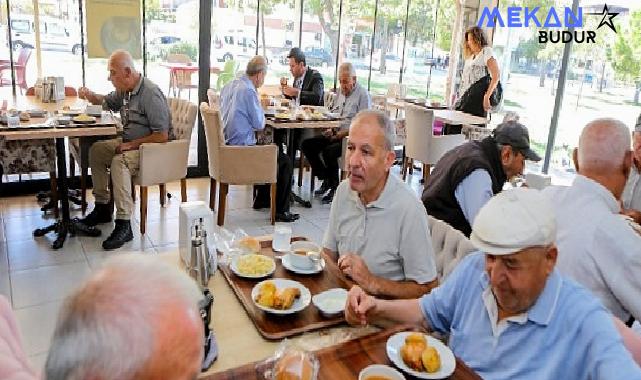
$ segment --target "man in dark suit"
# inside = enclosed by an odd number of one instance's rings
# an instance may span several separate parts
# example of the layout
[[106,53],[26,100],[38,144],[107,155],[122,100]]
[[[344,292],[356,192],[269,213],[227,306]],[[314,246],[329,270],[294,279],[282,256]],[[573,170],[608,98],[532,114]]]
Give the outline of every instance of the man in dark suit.
[[[292,86],[285,84],[281,84],[282,93],[288,99],[300,105],[320,106],[324,105],[324,85],[322,75],[317,71],[307,66],[305,55],[300,48],[292,48],[288,55],[290,71],[294,78]],[[286,153],[291,156],[295,154],[295,149],[300,149],[300,145],[302,130],[292,130],[294,151]],[[276,130],[274,134],[274,142],[281,148],[286,142],[286,130]]]

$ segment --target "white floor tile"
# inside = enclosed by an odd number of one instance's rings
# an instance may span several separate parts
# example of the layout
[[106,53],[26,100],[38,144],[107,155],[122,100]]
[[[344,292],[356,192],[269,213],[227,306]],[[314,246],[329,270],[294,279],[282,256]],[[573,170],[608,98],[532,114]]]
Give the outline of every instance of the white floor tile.
[[53,333],[55,329],[58,313],[63,301],[54,301],[35,306],[14,310],[17,322],[23,339],[24,347],[26,354],[31,356],[44,353],[48,351]]
[[13,272],[11,274],[11,286],[14,308],[21,308],[63,299],[80,284],[90,273],[90,269],[87,262],[74,263]]
[[179,218],[169,219],[147,223],[146,236],[154,246],[160,246],[174,243],[178,243],[179,237]]
[[2,242],[0,242],[0,275],[8,274],[9,270],[8,257],[6,243]]
[[10,280],[9,273],[7,272],[0,272],[0,294],[5,296],[9,301],[11,304],[12,302]]
[[[114,228],[114,222],[97,225],[102,232],[101,236],[97,237],[81,236],[79,238],[85,253],[96,252],[101,252],[105,250],[102,247],[102,242],[108,238]],[[151,242],[147,237],[140,234],[138,224],[132,220],[131,226],[134,238],[131,242],[126,243],[119,249],[114,252],[127,251],[134,251],[143,250],[154,247]]]
[[78,237],[68,237],[64,244],[63,248],[54,251],[51,247],[51,242],[47,239],[40,238],[14,242],[10,240],[7,244],[9,267],[12,272],[20,270],[31,269],[47,266],[76,262],[85,262],[85,259],[82,246]]
[[0,242],[2,242],[6,241],[6,237],[4,227],[4,223],[2,219],[0,219]]
[[93,270],[100,268],[104,263],[107,260],[111,257],[125,254],[134,253],[156,254],[156,250],[151,246],[144,249],[127,249],[124,247],[118,250],[108,251],[100,250],[102,251],[86,252],[85,254],[90,267]]

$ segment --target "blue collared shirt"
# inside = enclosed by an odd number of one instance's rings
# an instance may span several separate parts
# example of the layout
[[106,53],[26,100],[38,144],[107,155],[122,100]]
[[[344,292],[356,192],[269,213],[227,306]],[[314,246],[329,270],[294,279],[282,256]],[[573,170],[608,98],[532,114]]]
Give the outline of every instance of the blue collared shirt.
[[256,145],[255,131],[264,129],[265,123],[264,112],[259,103],[257,91],[253,84],[247,76],[244,75],[240,78],[236,79],[229,83],[222,89],[220,97],[222,121],[223,121],[225,141],[227,145]]
[[480,210],[490,199],[494,195],[492,189],[492,180],[487,170],[483,169],[476,169],[463,179],[457,186],[455,190],[455,197],[467,221],[472,225],[476,216]]
[[485,271],[485,257],[483,253],[477,252],[466,257],[442,285],[420,299],[420,304],[424,315],[433,330],[450,334],[449,346],[455,354],[486,380],[503,379],[531,379],[535,380],[578,379],[636,379],[641,379],[641,370],[633,361],[614,326],[612,316],[588,291],[562,276],[555,269],[549,276],[543,291],[533,306],[525,313],[510,319],[502,330],[494,328],[490,318],[491,311],[482,295],[489,286],[489,279]]

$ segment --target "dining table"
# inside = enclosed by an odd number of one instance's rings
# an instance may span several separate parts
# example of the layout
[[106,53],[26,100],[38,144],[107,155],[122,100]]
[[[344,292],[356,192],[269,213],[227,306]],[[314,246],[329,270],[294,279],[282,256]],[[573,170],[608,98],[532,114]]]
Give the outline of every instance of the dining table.
[[44,117],[32,117],[29,121],[21,122],[19,126],[13,127],[4,126],[0,127],[0,139],[13,140],[54,139],[56,148],[58,194],[61,204],[60,219],[48,226],[34,230],[34,236],[42,236],[52,231],[56,233],[56,238],[51,245],[54,250],[62,248],[68,234],[74,234],[82,231],[95,235],[96,231],[88,230],[83,226],[79,227],[75,220],[70,219],[66,163],[67,154],[65,140],[71,137],[106,136],[117,135],[115,118],[107,116],[96,118],[95,123],[87,124],[74,124],[73,120],[69,125],[59,125],[51,116],[53,112],[60,111],[66,106],[72,108],[86,106],[86,102],[74,97],[68,97],[57,102],[43,103],[34,96],[15,97],[12,108],[25,111],[37,109],[45,111]]
[[[321,362],[321,371],[318,380],[356,380],[361,369],[370,364],[391,364],[385,352],[385,344],[390,335],[403,330],[408,330],[408,326],[397,326],[390,329],[383,329],[372,325],[362,326],[350,326],[346,322],[289,336],[284,340],[268,339],[262,336],[225,275],[218,269],[209,280],[208,288],[213,296],[213,302],[210,310],[211,318],[210,328],[214,333],[218,349],[218,357],[210,367],[199,375],[200,380],[218,380],[239,379],[248,380],[259,379],[257,368],[273,357],[279,348],[286,344],[291,345],[303,350],[316,353]],[[456,368],[450,379],[463,380],[477,380],[481,378],[457,358]],[[170,265],[185,269],[178,247],[159,254],[159,258]],[[218,267],[229,265],[229,260],[224,256],[219,256]],[[256,238],[263,243],[271,240],[271,236],[260,236]],[[332,376],[334,370],[343,371],[339,377]],[[286,277],[286,272],[278,272],[275,276]],[[312,303],[307,308],[316,308]],[[277,266],[281,264],[277,259]]]

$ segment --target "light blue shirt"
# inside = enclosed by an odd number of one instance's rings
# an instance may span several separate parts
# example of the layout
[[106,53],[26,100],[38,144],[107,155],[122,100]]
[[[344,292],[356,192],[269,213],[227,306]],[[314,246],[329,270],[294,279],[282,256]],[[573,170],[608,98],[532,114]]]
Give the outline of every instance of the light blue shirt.
[[489,279],[485,271],[485,255],[477,251],[466,257],[442,285],[420,299],[420,305],[426,319],[433,330],[450,334],[449,345],[453,352],[484,379],[523,379],[542,380],[571,379],[575,380],[590,379],[636,380],[641,379],[641,370],[632,359],[614,326],[611,314],[586,290],[570,280],[563,277],[555,269],[549,276],[543,291],[535,303],[526,313],[511,319],[518,322],[508,321],[504,329],[496,334],[489,316],[491,312],[484,301],[483,294],[489,286]]
[[244,75],[240,78],[236,79],[229,83],[222,89],[220,97],[221,112],[224,130],[225,141],[227,145],[256,145],[255,131],[264,129],[265,123],[264,112],[259,103],[257,91],[253,84],[247,76]]
[[454,195],[467,221],[472,225],[476,216],[481,208],[488,202],[493,195],[491,178],[486,169],[476,169],[461,181],[456,188]]

